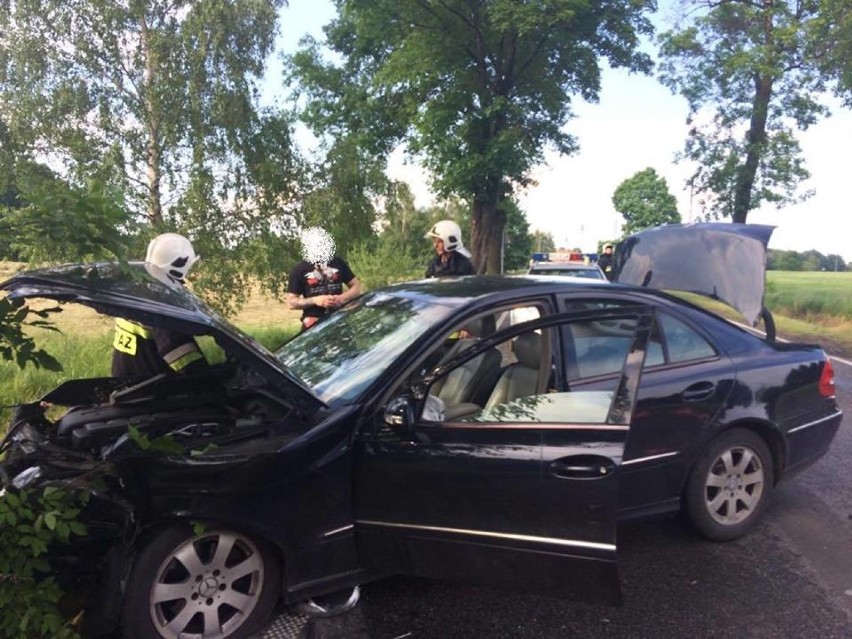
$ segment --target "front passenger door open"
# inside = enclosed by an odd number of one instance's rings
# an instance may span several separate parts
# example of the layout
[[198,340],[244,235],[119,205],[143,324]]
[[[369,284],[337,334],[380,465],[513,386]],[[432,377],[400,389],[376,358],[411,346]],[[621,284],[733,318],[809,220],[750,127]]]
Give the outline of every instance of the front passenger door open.
[[[616,602],[621,599],[616,567],[615,533],[619,471],[653,317],[648,310],[633,308],[602,312],[608,318],[633,322],[633,339],[615,391],[572,392],[566,385],[558,329],[571,321],[588,320],[589,312],[552,316],[508,328],[472,347],[443,373],[486,350],[508,344],[519,354],[518,364],[504,371],[482,409],[463,417],[430,422],[417,415],[406,427],[391,425],[379,417],[374,434],[356,442],[356,535],[361,565],[378,573],[399,573],[493,585],[567,596],[580,600]],[[531,366],[536,343],[540,349],[536,366]],[[420,399],[424,399],[428,388],[420,388]]]

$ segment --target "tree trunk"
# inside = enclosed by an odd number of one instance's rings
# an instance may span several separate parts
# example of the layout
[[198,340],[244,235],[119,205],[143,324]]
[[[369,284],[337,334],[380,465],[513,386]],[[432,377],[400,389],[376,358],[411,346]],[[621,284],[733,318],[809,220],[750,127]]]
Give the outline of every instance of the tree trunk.
[[499,209],[496,200],[487,201],[475,200],[473,206],[471,237],[471,244],[470,249],[473,255],[473,261],[477,274],[500,274],[502,267],[502,241],[505,224],[505,217]]
[[[769,105],[772,95],[773,80],[770,74],[758,74],[754,79],[755,89],[749,130],[746,135],[746,160],[737,175],[732,221],[736,223],[744,223],[751,208],[752,192],[760,160],[764,153],[767,139],[766,127]],[[774,44],[772,16],[772,0],[764,0],[764,19],[763,23],[764,43],[767,53],[771,57]],[[767,68],[774,68],[774,64],[767,64]]]
[[161,189],[161,172],[162,152],[160,138],[160,122],[155,102],[153,98],[156,76],[154,54],[150,42],[150,34],[144,12],[141,7],[139,16],[141,44],[144,52],[145,64],[145,80],[143,90],[144,111],[146,115],[148,134],[146,164],[147,162],[148,198],[147,217],[152,225],[157,226],[161,224],[163,220]]
[[767,139],[766,128],[768,108],[772,90],[772,80],[766,76],[757,79],[750,127],[746,135],[746,159],[737,176],[732,222],[745,224],[747,215],[751,208],[752,192],[760,160],[765,151],[765,144]]

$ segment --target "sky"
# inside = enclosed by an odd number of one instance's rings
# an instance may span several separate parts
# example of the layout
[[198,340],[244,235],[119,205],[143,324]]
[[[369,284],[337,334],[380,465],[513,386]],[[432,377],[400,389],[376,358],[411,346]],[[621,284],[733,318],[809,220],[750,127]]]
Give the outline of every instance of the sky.
[[[665,178],[684,222],[697,221],[701,212],[693,205],[685,183],[690,173],[688,165],[674,163],[675,154],[682,150],[686,138],[688,109],[684,99],[673,94],[653,77],[628,74],[621,70],[604,69],[599,102],[590,105],[577,98],[574,105],[575,117],[565,127],[579,141],[580,151],[569,157],[548,153],[544,163],[531,171],[536,185],[516,195],[532,229],[551,233],[558,247],[595,251],[598,242],[618,237],[623,220],[612,205],[611,197],[620,182],[649,167]],[[811,178],[800,189],[816,191],[814,196],[802,203],[780,209],[770,206],[749,213],[748,222],[777,226],[768,247],[776,249],[802,251],[814,249],[826,255],[837,254],[852,262],[852,243],[848,240],[852,205],[845,192],[852,177],[852,112],[831,101],[833,116],[797,134]],[[292,52],[303,35],[310,34],[322,39],[322,27],[335,16],[332,0],[289,0],[289,7],[283,10],[278,51]],[[418,207],[434,203],[427,173],[420,167],[405,161],[402,151],[392,156],[388,172],[391,178],[404,180],[411,185]],[[282,95],[280,66],[273,60],[263,86],[266,99],[276,99]],[[296,139],[310,146],[310,136],[303,131]]]

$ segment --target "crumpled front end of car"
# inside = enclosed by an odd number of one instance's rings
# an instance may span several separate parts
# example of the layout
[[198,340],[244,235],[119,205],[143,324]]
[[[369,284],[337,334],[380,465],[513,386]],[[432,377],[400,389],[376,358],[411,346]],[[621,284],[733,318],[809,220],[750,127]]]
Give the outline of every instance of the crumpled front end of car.
[[84,526],[84,534],[70,535],[65,543],[55,542],[48,549],[46,558],[50,565],[52,575],[66,594],[63,606],[72,609],[87,610],[82,620],[85,636],[95,636],[112,631],[116,627],[121,599],[121,579],[138,530],[133,507],[122,495],[120,481],[112,465],[86,452],[70,450],[55,441],[55,425],[46,415],[46,407],[39,402],[16,406],[0,449],[0,501],[11,494],[31,493],[42,494],[48,489],[61,490],[80,507],[76,521]]
[[134,557],[152,529],[170,522],[219,521],[247,500],[242,498],[272,474],[269,468],[276,451],[303,432],[305,421],[279,402],[255,390],[247,391],[242,383],[212,385],[209,380],[181,380],[182,386],[165,379],[128,387],[107,378],[66,382],[39,400],[16,406],[0,447],[0,484],[7,493],[24,491],[36,493],[50,487],[79,496],[82,505],[78,519],[86,533],[49,549],[48,560],[63,590],[78,598],[90,636],[113,630],[118,622],[125,583]]

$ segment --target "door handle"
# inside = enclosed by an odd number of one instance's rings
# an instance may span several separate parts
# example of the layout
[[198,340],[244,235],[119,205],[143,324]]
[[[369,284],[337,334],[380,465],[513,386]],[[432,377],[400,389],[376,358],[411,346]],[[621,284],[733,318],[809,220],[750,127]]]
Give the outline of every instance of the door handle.
[[565,479],[582,479],[586,480],[597,479],[609,476],[616,470],[617,466],[610,458],[596,455],[577,455],[554,460],[549,465],[549,471],[552,476]]
[[694,384],[686,388],[681,394],[683,400],[689,402],[700,401],[709,398],[715,393],[716,387],[715,383],[707,381],[703,381]]

